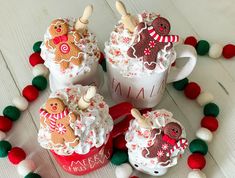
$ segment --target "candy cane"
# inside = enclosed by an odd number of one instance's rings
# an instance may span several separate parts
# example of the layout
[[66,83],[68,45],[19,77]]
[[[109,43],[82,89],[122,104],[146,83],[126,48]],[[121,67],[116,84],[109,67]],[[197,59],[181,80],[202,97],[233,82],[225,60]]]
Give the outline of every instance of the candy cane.
[[169,149],[171,150],[166,154],[166,156],[170,156],[175,150],[177,150],[181,149],[182,151],[186,149],[188,145],[188,140],[183,138],[179,140],[173,147],[174,148]]

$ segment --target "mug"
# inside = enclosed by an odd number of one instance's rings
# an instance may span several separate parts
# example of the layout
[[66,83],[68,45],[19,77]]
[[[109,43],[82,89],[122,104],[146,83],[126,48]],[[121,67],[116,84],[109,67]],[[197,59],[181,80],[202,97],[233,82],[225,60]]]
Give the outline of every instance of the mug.
[[79,75],[71,78],[67,75],[60,76],[62,75],[60,73],[58,76],[58,70],[51,68],[50,71],[49,79],[50,87],[51,91],[55,91],[72,86],[78,84],[80,84],[84,86],[91,86],[89,85],[96,86],[99,90],[102,86],[104,81],[103,77],[103,73],[102,68],[99,64],[98,62],[94,64],[93,65],[90,70],[82,75]]
[[[174,47],[176,55],[172,55],[172,59],[169,61],[173,61],[177,60],[177,66],[170,66],[164,71],[157,73],[157,72],[152,74],[141,77],[136,76],[129,78],[123,76],[120,72],[118,68],[113,67],[111,63],[107,62],[108,83],[108,87],[111,94],[112,99],[117,102],[127,101],[133,104],[137,108],[150,108],[156,106],[160,101],[162,97],[165,90],[166,84],[169,83],[180,80],[186,77],[191,73],[194,68],[196,64],[197,54],[194,48],[188,45],[178,45]],[[111,57],[106,52],[107,58]],[[181,58],[187,58],[186,62]]]
[[[125,117],[122,121],[115,125],[114,126],[113,130],[111,132],[108,136],[108,141],[104,144],[98,148],[94,147],[86,154],[82,155],[82,154],[73,153],[72,155],[66,156],[56,154],[52,149],[51,152],[54,157],[59,165],[67,172],[71,174],[78,175],[82,175],[87,174],[93,171],[106,165],[111,157],[113,152],[113,139],[127,130],[129,125],[125,119]],[[116,105],[110,108],[109,113],[114,121],[121,117],[126,115],[130,115],[130,112],[133,106],[129,103],[125,102]],[[129,119],[128,122],[129,124]]]

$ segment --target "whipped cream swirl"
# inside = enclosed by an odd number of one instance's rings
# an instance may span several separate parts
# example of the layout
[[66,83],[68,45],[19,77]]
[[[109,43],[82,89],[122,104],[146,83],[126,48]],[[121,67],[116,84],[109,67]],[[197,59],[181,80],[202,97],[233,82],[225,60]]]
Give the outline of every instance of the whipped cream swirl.
[[80,154],[85,154],[89,152],[91,148],[95,147],[97,148],[101,146],[107,142],[109,137],[109,134],[113,127],[113,121],[109,113],[109,108],[107,104],[103,101],[103,97],[101,95],[97,94],[93,97],[90,106],[85,110],[80,110],[78,107],[78,102],[81,96],[85,94],[89,86],[76,85],[78,86],[75,86],[54,92],[50,96],[50,98],[60,98],[68,108],[70,111],[75,113],[81,119],[77,119],[75,123],[69,125],[74,131],[75,136],[79,137],[79,144],[74,148],[68,146],[70,145],[56,145],[52,143],[51,138],[49,127],[45,128],[41,126],[38,134],[38,141],[42,147],[55,151],[58,155],[70,155],[74,153],[74,152]]

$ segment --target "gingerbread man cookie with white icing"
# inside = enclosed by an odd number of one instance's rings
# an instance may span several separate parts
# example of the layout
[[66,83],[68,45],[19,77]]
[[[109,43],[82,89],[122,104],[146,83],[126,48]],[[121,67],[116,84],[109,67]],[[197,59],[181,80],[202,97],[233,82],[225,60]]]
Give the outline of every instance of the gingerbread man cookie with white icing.
[[45,105],[45,109],[40,108],[40,122],[43,127],[49,127],[49,128],[51,135],[51,140],[53,144],[57,144],[62,145],[66,143],[73,147],[77,146],[79,144],[79,140],[78,139],[75,135],[73,130],[70,125],[70,124],[75,122],[77,119],[76,115],[68,110],[65,106],[62,100],[58,98],[49,98],[46,103]]
[[170,29],[170,24],[168,20],[160,16],[158,17],[152,21],[151,25],[149,25],[145,22],[142,22],[138,24],[137,29],[139,36],[139,41],[131,46],[128,50],[127,53],[129,57],[136,58],[143,57],[143,61],[146,68],[150,70],[154,70],[156,66],[156,61],[158,53],[161,50],[169,43],[167,50],[171,49],[173,47],[172,42],[177,42],[180,38],[176,35],[169,35]]
[[81,35],[76,31],[69,31],[69,26],[65,20],[61,19],[55,19],[57,20],[53,20],[49,28],[49,32],[51,36],[52,39],[48,40],[46,43],[47,48],[50,50],[52,49],[56,51],[54,52],[55,56],[55,63],[59,64],[62,71],[66,70],[69,66],[71,62],[74,65],[79,66],[81,63],[83,59],[83,54],[80,48],[78,48],[75,44],[81,39]]

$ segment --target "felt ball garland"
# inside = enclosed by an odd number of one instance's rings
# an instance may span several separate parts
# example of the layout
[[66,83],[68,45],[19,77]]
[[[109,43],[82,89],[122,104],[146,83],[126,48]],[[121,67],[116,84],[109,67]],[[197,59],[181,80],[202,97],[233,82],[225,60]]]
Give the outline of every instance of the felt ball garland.
[[111,163],[115,165],[120,165],[124,163],[128,162],[128,155],[126,151],[121,151],[119,150],[115,152],[114,153],[111,159]]
[[7,117],[1,116],[0,117],[0,130],[4,132],[8,132],[12,127],[12,120],[8,119]]
[[13,121],[14,121],[18,120],[21,114],[20,110],[16,107],[14,106],[8,106],[6,107],[5,107],[3,111],[3,115]]
[[8,153],[8,158],[11,163],[15,165],[22,161],[26,158],[26,154],[23,149],[18,147],[15,147],[11,149]]
[[219,113],[219,109],[218,105],[213,102],[213,98],[214,98],[212,94],[208,92],[201,92],[201,89],[199,85],[195,82],[188,82],[188,79],[183,79],[181,80],[173,83],[173,87],[177,90],[179,91],[184,90],[184,93],[187,98],[192,99],[197,101],[197,102],[203,109],[204,116],[201,121],[201,128],[199,128],[196,132],[196,139],[192,140],[189,146],[189,149],[192,154],[188,157],[188,162],[187,160],[188,166],[193,170],[188,174],[188,178],[206,178],[206,176],[201,170],[205,167],[206,163],[205,155],[206,155],[208,151],[208,147],[207,143],[213,140],[213,134],[212,132],[216,131],[218,128],[218,121],[216,117],[217,117]]
[[211,44],[210,45],[208,41],[204,40],[199,40],[199,41],[193,36],[189,36],[185,39],[184,44],[193,46],[196,50],[198,55],[202,55],[201,56],[208,54],[210,58],[216,59],[220,57],[222,54],[225,59],[230,59],[234,57],[235,55],[235,45],[231,44],[228,44],[223,47],[222,45],[215,43]]
[[29,57],[29,61],[30,63],[33,67],[38,64],[43,64],[44,62],[45,61],[41,58],[40,53],[36,52],[30,55],[32,56]]
[[0,158],[7,157],[12,164],[17,165],[17,170],[20,175],[26,178],[41,178],[40,174],[34,173],[36,167],[34,161],[30,159],[26,159],[26,153],[22,148],[18,147],[12,147],[9,141],[5,140],[6,136],[6,132],[7,132],[12,128],[13,122],[17,121],[20,117],[22,111],[27,110],[29,102],[36,100],[39,94],[39,91],[45,90],[47,86],[47,79],[45,78],[48,74],[48,69],[44,65],[44,60],[40,56],[40,50],[41,52],[40,46],[42,42],[38,41],[33,45],[33,49],[34,53],[29,57],[29,61],[33,68],[33,75],[35,76],[32,81],[32,85],[29,85],[24,88],[22,92],[22,96],[17,96],[12,100],[13,106],[8,106],[4,108],[3,112],[3,116],[0,116]]

